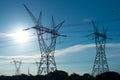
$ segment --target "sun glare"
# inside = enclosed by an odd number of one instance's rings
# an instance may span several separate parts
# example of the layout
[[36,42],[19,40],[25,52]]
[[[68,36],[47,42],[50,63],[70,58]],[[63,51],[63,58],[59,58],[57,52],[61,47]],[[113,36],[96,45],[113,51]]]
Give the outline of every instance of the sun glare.
[[28,41],[29,39],[29,33],[27,31],[23,31],[21,30],[19,31],[11,34],[11,35],[15,40],[16,42],[23,43]]

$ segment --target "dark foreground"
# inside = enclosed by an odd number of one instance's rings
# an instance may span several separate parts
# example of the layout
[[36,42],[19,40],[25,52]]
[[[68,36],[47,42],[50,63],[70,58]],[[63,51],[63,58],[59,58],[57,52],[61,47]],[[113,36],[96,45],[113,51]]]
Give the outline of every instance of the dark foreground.
[[52,72],[47,75],[43,75],[39,76],[37,75],[35,76],[22,74],[18,76],[0,76],[0,80],[120,80],[120,74],[115,72],[109,72],[103,73],[100,75],[95,76],[97,77],[90,76],[92,75],[85,73],[87,74],[81,75],[83,76],[74,73],[70,75],[67,74],[69,73],[62,71],[54,71],[56,72]]

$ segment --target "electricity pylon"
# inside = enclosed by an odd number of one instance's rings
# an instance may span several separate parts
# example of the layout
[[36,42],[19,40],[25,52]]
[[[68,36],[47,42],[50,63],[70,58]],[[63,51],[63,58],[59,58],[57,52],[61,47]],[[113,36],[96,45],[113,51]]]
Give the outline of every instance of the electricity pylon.
[[105,30],[103,25],[103,29],[101,33],[100,31],[99,33],[98,26],[93,20],[92,22],[95,32],[93,33],[95,37],[96,50],[96,54],[93,67],[92,71],[92,75],[94,76],[105,72],[109,71],[109,67],[107,61],[106,54],[105,53],[106,39],[108,39],[107,34],[106,36],[107,31],[107,27]]
[[[56,70],[57,70],[57,68],[54,56],[56,43],[57,37],[60,36],[67,37],[64,35],[62,35],[58,33],[58,31],[64,22],[63,20],[60,24],[56,25],[55,24],[53,17],[52,18],[52,29],[50,29],[46,27],[43,26],[41,20],[42,13],[40,11],[40,14],[38,19],[38,21],[27,7],[28,6],[24,5],[25,8],[29,14],[35,24],[36,25],[30,28],[25,29],[25,30],[34,29],[35,29],[37,33],[38,43],[39,41],[39,46],[41,54],[40,62],[39,62],[38,66],[38,70],[37,75],[46,74],[50,73],[48,72],[52,72]],[[45,42],[44,35],[46,33],[51,35],[50,39],[51,41],[49,45]]]
[[35,63],[38,70],[39,66],[39,62],[36,61]]
[[13,62],[15,66],[16,71],[15,69],[15,75],[20,75],[20,69],[22,62],[22,60],[18,61],[16,61],[13,57],[12,60],[13,58]]

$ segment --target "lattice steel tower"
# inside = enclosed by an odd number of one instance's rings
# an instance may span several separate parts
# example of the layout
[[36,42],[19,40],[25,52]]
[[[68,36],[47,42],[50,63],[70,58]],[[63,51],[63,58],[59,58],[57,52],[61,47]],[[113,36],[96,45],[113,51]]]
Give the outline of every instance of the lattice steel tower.
[[[31,29],[31,28],[36,30],[37,31],[37,35],[40,49],[41,54],[41,58],[39,63],[38,66],[38,70],[37,75],[46,74],[50,73],[48,72],[52,72],[56,70],[57,70],[57,66],[56,65],[54,56],[56,43],[56,40],[58,36],[64,36],[65,38],[65,35],[62,35],[58,33],[58,31],[64,22],[63,20],[60,24],[56,25],[55,25],[53,17],[52,18],[52,28],[50,29],[46,27],[43,26],[41,22],[41,18],[42,14],[40,11],[40,15],[38,19],[39,20],[37,20],[27,7],[28,6],[24,5],[25,8],[31,17],[35,24],[36,25],[30,28],[24,29],[27,30]],[[50,41],[51,39],[50,44],[47,44],[44,38],[44,34],[46,34],[46,33],[50,35],[50,39],[49,37]]]
[[13,62],[15,66],[16,71],[15,69],[15,75],[20,75],[20,69],[22,62],[22,60],[18,61],[16,61],[13,57],[12,60],[13,58]]
[[103,25],[103,29],[101,33],[100,33],[98,29],[98,25],[94,23],[96,22],[92,21],[93,26],[95,30],[94,34],[95,38],[96,50],[96,54],[94,63],[92,73],[93,76],[103,73],[109,71],[109,69],[106,56],[105,51],[106,42],[107,36],[106,37],[107,27],[105,30]]

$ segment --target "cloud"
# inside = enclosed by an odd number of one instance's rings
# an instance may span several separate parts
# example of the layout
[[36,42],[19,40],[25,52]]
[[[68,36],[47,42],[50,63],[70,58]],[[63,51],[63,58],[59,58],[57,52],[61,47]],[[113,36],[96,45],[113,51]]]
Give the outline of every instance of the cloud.
[[40,55],[38,54],[34,54],[36,55],[26,56],[22,55],[14,56],[0,56],[0,63],[4,63],[2,64],[7,63],[8,63],[12,62],[12,58],[13,58],[17,61],[23,60],[21,61],[24,63],[34,63],[37,58],[40,58]]
[[[31,39],[29,38],[34,39],[36,39],[37,38],[35,34],[33,34],[26,32],[22,31],[24,32],[20,31],[17,31],[19,32],[9,33],[4,33],[0,32],[0,38],[8,37],[11,38],[20,40],[25,41],[25,39],[20,39],[23,38],[25,37]],[[18,36],[19,36],[19,37],[18,38]]]
[[26,56],[22,55],[14,56],[0,56],[0,58],[9,59],[16,58],[29,59],[33,58],[37,58],[41,55],[35,54],[37,55]]
[[1,33],[0,31],[0,37],[5,37],[10,35],[6,33]]
[[85,50],[89,48],[95,47],[95,45],[93,44],[87,44],[85,45],[77,45],[69,47],[64,49],[58,50],[56,50],[55,56],[58,56],[72,53],[79,52]]
[[82,20],[84,21],[82,22],[87,23],[91,23],[91,19],[86,18]]
[[119,47],[120,49],[120,44],[118,43],[114,44],[107,44],[107,46],[105,47],[107,47],[106,51],[107,53],[107,57],[110,58],[120,58],[120,53],[119,55],[120,50]]
[[10,60],[0,60],[0,64],[10,63]]
[[[77,52],[85,50],[87,48],[93,47],[96,45],[92,44],[87,44],[89,45],[77,45],[69,47],[64,49],[58,50],[55,51],[55,56],[59,56],[68,54]],[[33,62],[33,60],[38,59],[36,58],[40,58],[40,54],[35,54],[33,55],[27,56],[23,55],[13,56],[0,56],[0,59],[5,59],[12,60],[12,58],[19,59],[17,60],[23,59],[23,62],[28,62],[26,63]],[[10,61],[9,60],[9,62],[10,62]]]
[[[67,54],[73,54],[77,52],[87,51],[88,49],[95,48],[95,44],[86,44],[84,45],[75,45],[64,49],[58,50],[55,51],[55,57],[59,56],[63,56]],[[23,59],[23,62],[29,63],[32,62],[36,62],[34,60],[38,58],[39,59],[40,58],[40,54],[36,54],[32,55],[26,56],[25,55],[11,56],[0,56],[0,59],[9,59],[9,60],[13,58],[18,59]],[[114,44],[110,43],[112,44],[106,44],[106,47],[110,47],[111,49],[114,48],[118,49],[120,46],[120,44]],[[120,57],[120,54],[116,53],[117,54],[113,54],[113,52],[110,52],[112,53],[106,56],[111,57]],[[113,51],[115,50],[111,50]]]
[[111,47],[114,48],[112,47],[116,48],[120,47],[120,43],[114,43],[116,44],[110,43],[105,45],[108,47]]
[[[87,44],[83,45],[75,45],[64,49],[58,50],[56,50],[55,56],[63,56],[69,54],[73,54],[79,52],[80,53],[81,51],[81,53],[89,51],[90,49],[97,50],[95,48],[95,44]],[[120,43],[109,43],[107,44],[106,45],[106,53],[108,58],[115,58],[120,57],[119,51],[120,53],[119,47],[120,49]]]

